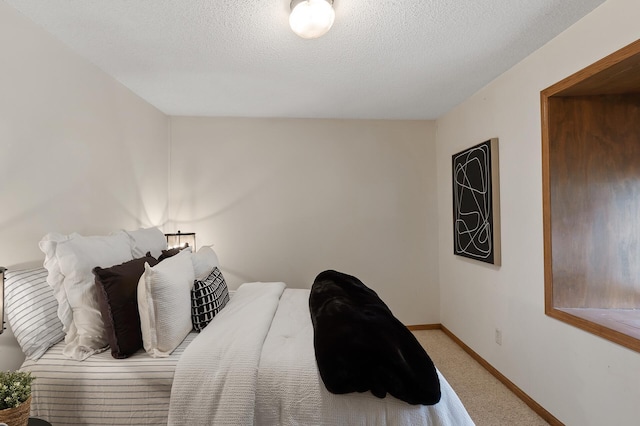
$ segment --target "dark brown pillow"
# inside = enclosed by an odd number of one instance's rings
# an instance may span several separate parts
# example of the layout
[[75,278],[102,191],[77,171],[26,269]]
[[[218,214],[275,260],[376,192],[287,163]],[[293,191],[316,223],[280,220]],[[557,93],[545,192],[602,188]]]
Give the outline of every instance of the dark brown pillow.
[[143,346],[137,299],[137,288],[139,280],[145,269],[145,263],[154,266],[159,262],[150,255],[107,268],[97,267],[93,269],[97,291],[97,297],[106,331],[106,336],[111,348],[111,355],[116,359],[126,358],[133,354]]
[[162,250],[161,254],[158,258],[158,262],[160,262],[179,253],[182,248],[178,247],[166,250]]

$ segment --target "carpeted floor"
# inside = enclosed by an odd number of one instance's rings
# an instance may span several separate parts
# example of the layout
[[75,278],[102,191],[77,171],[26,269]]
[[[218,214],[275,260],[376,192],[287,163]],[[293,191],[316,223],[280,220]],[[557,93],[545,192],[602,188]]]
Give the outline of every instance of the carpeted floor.
[[413,332],[432,359],[434,363],[456,392],[477,426],[492,426],[509,425],[526,426],[549,425],[532,410],[445,334],[440,330],[422,330]]

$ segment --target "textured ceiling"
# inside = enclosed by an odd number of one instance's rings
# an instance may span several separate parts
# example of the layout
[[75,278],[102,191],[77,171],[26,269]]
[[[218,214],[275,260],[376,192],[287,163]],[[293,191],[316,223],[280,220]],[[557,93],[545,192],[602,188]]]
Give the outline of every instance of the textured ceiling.
[[603,0],[334,0],[336,17],[334,27],[322,38],[311,40],[300,39],[288,28],[289,0],[3,0],[166,114],[204,116],[348,118],[389,119],[434,119],[445,113],[598,6]]

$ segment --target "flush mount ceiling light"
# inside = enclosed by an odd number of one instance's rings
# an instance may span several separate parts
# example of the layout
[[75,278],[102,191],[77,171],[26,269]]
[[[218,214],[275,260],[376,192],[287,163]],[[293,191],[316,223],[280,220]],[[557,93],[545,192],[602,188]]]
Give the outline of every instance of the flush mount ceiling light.
[[332,5],[334,0],[291,0],[291,12],[289,20],[290,26],[294,33],[303,38],[308,39],[318,38],[328,32],[334,21],[335,17],[335,13]]

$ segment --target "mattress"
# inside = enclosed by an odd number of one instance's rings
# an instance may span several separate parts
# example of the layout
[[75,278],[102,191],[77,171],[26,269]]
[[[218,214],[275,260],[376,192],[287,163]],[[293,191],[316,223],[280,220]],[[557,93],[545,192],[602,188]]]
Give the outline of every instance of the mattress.
[[78,361],[67,358],[62,354],[65,342],[60,342],[49,349],[38,361],[26,360],[20,369],[30,371],[36,379],[33,384],[31,416],[47,420],[55,426],[72,425],[158,425],[167,423],[170,396],[174,372],[180,357],[190,342],[197,336],[197,332],[191,332],[168,358],[152,358],[142,350],[127,359],[114,359],[109,351],[94,355],[83,361]]

